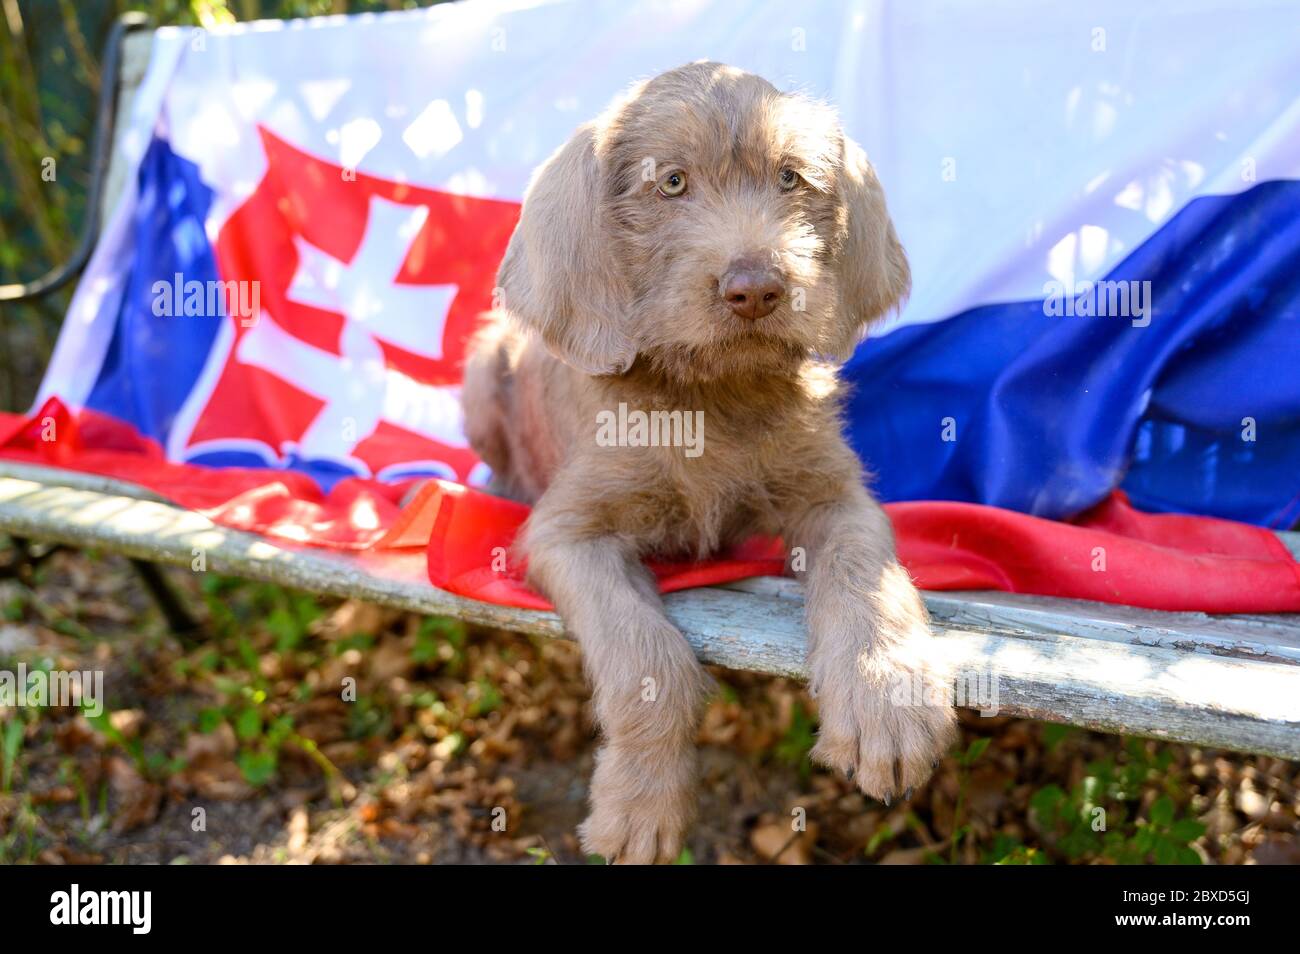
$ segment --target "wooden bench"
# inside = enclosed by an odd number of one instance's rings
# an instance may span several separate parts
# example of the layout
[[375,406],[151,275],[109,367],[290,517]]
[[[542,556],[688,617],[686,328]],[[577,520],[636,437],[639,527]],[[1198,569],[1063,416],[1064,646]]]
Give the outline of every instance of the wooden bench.
[[[972,708],[989,704],[988,687],[995,687],[996,712],[1231,749],[1300,758],[1300,615],[1213,617],[1197,613],[1162,613],[1101,604],[1000,593],[925,593],[937,636],[961,673],[958,686],[970,686]],[[0,529],[14,536],[114,551],[145,561],[190,567],[196,551],[203,551],[208,570],[335,596],[353,597],[423,614],[452,616],[481,625],[548,636],[565,635],[556,615],[481,603],[438,590],[428,584],[422,551],[383,560],[382,573],[373,557],[289,546],[216,525],[201,515],[164,503],[141,488],[104,478],[0,461]],[[666,609],[703,661],[731,668],[803,678],[802,586],[792,580],[764,578],[667,595]],[[1293,552],[1300,552],[1300,534],[1281,535]]]
[[[971,688],[966,704],[1013,715],[1300,760],[1300,614],[1217,616],[1146,611],[1103,604],[1000,593],[925,593],[937,636],[961,673],[958,686]],[[464,599],[429,585],[421,552],[383,561],[382,573],[375,557],[293,547],[215,525],[203,516],[166,503],[142,488],[100,477],[0,461],[0,529],[14,537],[118,552],[140,561],[190,567],[196,549],[204,553],[207,569],[322,594],[358,598],[423,614],[453,616],[476,624],[555,637],[565,634],[555,614],[507,608]],[[725,667],[803,678],[802,587],[792,580],[766,578],[667,595],[666,608],[702,660]],[[122,48],[117,110],[122,111],[143,76],[149,49],[148,32],[126,35]],[[109,209],[119,193],[127,172],[114,163],[108,169],[103,208]],[[1278,535],[1300,557],[1300,533]]]

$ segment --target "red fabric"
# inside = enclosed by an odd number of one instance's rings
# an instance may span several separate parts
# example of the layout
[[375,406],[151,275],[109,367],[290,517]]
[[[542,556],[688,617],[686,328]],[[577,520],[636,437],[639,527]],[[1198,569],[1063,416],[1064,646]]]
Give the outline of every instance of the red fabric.
[[1149,514],[1135,510],[1122,492],[1116,491],[1102,503],[1069,522],[1058,522],[982,505],[948,502],[898,503],[885,506],[895,528],[900,558],[921,588],[937,590],[988,589],[1091,600],[1165,610],[1222,613],[1247,612],[1293,612],[1300,603],[1300,567],[1273,532],[1246,524],[1206,517]]
[[[55,397],[29,418],[0,414],[0,456],[19,461],[92,473],[138,484],[179,505],[199,511],[218,524],[279,539],[339,549],[362,550],[377,543],[397,519],[401,497],[410,483],[386,484],[371,480],[347,479],[339,482],[327,496],[309,477],[293,471],[246,468],[212,468],[167,462],[159,445],[116,419],[88,410],[75,415]],[[55,439],[42,439],[47,432]]]
[[[423,505],[433,516],[428,542],[428,565],[431,582],[443,589],[487,602],[536,609],[551,609],[552,605],[522,582],[526,567],[508,558],[517,533],[530,512],[526,506],[445,481],[433,481],[422,491]],[[778,542],[755,539],[725,559],[682,564],[648,563],[663,593],[762,575],[782,575],[785,558]]]
[[[1086,599],[1157,609],[1220,612],[1300,612],[1300,567],[1271,531],[1214,518],[1139,513],[1119,491],[1074,521],[1056,522],[982,505],[948,502],[911,502],[885,505],[896,531],[900,558],[920,587],[935,590],[988,589]],[[168,463],[157,445],[116,420],[87,411],[75,416],[55,398],[30,418],[0,414],[0,457],[99,474],[137,483],[220,524],[289,541],[353,550],[426,548],[430,582],[454,593],[493,603],[543,609],[550,605],[522,582],[524,569],[508,556],[529,508],[452,483],[431,480],[404,510],[398,505],[410,483],[387,484],[359,479],[343,480],[326,495],[307,477],[292,472],[251,469],[217,469]],[[778,541],[756,539],[723,559],[684,564],[649,564],[664,592],[783,572],[784,553]]]
[[[1300,609],[1300,567],[1272,532],[1248,525],[1202,517],[1151,515],[1134,510],[1121,492],[1069,524],[982,505],[946,502],[888,503],[885,508],[895,528],[900,559],[920,588],[935,590],[990,589],[1121,603],[1155,609],[1213,612],[1280,612]],[[508,550],[529,509],[458,485],[441,482],[426,489],[435,513],[428,551],[430,579],[441,588],[488,602],[542,609],[551,607],[521,582],[523,568],[509,563],[503,573],[492,561]],[[785,557],[778,542],[756,542],[732,560],[673,566],[651,564],[664,592],[758,575],[780,575]]]

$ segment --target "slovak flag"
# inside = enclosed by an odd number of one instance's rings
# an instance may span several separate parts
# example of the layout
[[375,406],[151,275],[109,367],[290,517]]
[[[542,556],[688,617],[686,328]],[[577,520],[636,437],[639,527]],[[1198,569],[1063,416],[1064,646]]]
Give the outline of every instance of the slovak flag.
[[[149,67],[118,141],[133,171],[78,289],[32,415],[0,430],[0,455],[110,474],[143,484],[232,526],[310,544],[349,547],[428,545],[433,582],[481,598],[544,606],[518,582],[487,584],[470,539],[508,541],[525,514],[474,490],[490,476],[464,440],[459,385],[467,338],[494,301],[494,279],[533,169],[632,81],[698,58],[721,60],[830,101],[875,163],[914,272],[911,301],[862,345],[845,370],[852,389],[846,431],[890,505],[904,562],[923,586],[992,587],[1156,606],[1226,611],[1300,609],[1300,572],[1275,535],[1300,518],[1300,79],[1292,10],[1263,0],[1133,4],[1113,0],[1040,12],[1020,4],[790,4],[776,0],[469,0],[418,11],[156,32]],[[707,568],[659,573],[667,588],[780,568],[779,551],[761,546]],[[437,477],[413,507],[399,513],[402,493],[419,477]],[[51,417],[65,426],[57,446],[40,443],[34,429]],[[1095,572],[1097,540],[1110,547],[1112,572]]]

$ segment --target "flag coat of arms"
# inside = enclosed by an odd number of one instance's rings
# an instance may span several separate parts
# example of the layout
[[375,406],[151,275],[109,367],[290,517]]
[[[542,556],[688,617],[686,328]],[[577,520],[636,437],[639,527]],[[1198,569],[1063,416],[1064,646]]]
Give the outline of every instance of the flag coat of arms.
[[[847,432],[886,501],[944,501],[902,505],[929,548],[945,531],[994,507],[1080,529],[1098,518],[1112,531],[1140,511],[1212,516],[1282,530],[1300,519],[1300,76],[1290,12],[1269,2],[1133,5],[1108,0],[1037,22],[1015,4],[964,6],[677,0],[660,2],[481,0],[411,12],[157,32],[148,71],[118,137],[133,172],[77,291],[33,414],[61,413],[78,435],[57,462],[138,480],[238,525],[319,543],[368,546],[394,532],[402,490],[419,476],[475,488],[490,477],[463,437],[459,383],[467,340],[495,299],[494,279],[533,169],[631,82],[698,58],[721,60],[829,101],[873,160],[912,266],[914,291],[904,309],[875,329],[848,364]],[[1250,534],[1250,557],[1276,564],[1264,590],[1300,586],[1281,546]],[[1014,574],[969,574],[971,564],[938,584],[1020,586]],[[57,454],[25,442],[32,420],[11,427],[6,455]],[[1129,535],[1175,549],[1191,539],[1142,527]],[[982,548],[1006,554],[1008,539],[980,532]],[[1200,560],[1222,551],[1194,534]]]

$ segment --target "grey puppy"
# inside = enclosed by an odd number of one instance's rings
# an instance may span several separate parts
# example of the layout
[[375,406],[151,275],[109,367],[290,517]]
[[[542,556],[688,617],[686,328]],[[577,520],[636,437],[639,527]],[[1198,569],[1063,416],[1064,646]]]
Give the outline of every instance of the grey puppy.
[[[583,125],[535,174],[498,276],[504,304],[477,336],[467,363],[464,393],[468,437],[508,495],[535,505],[521,541],[531,582],[550,598],[582,648],[603,738],[591,787],[591,813],[580,830],[584,849],[620,862],[665,862],[677,857],[695,810],[695,735],[711,681],[665,612],[643,557],[707,557],[755,533],[781,535],[807,588],[808,663],[822,721],[814,758],[851,774],[863,793],[889,799],[924,781],[954,736],[947,671],[933,653],[926,611],[895,553],[890,523],[867,490],[862,465],[842,437],[835,361],[850,354],[869,324],[896,306],[909,290],[910,272],[876,177],[862,150],[844,135],[832,109],[731,67],[701,61],[635,86],[596,120]],[[691,455],[671,440],[602,439],[602,426],[621,405],[665,421],[701,421],[704,440]]]

